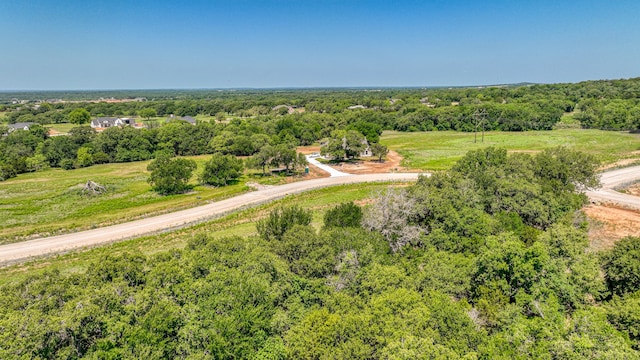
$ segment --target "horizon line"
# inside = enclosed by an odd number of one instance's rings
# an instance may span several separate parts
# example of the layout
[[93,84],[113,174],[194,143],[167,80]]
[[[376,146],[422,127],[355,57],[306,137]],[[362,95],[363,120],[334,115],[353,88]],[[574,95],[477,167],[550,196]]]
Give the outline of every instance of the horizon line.
[[[393,85],[377,86],[373,85],[369,86],[287,86],[265,87],[228,87],[212,88],[200,87],[186,88],[177,87],[173,88],[169,87],[165,88],[104,88],[80,89],[0,89],[0,93],[19,92],[58,92],[67,91],[72,92],[125,91],[173,91],[177,90],[196,91],[219,91],[242,90],[297,90],[320,89],[415,89],[457,88],[472,88],[526,85],[565,84],[563,83],[543,83],[521,82],[515,83],[490,84],[478,85],[417,85],[413,86]],[[597,80],[585,80],[588,81],[599,81]]]

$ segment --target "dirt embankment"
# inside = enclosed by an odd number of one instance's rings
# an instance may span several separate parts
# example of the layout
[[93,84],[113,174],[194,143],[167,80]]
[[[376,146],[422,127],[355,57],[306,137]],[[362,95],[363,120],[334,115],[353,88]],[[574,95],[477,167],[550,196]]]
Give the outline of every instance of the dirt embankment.
[[595,250],[605,250],[611,248],[620,239],[629,236],[640,236],[640,212],[631,210],[618,208],[613,206],[595,205],[592,204],[583,208],[586,215],[591,219],[590,223],[589,236],[591,244],[591,248]]
[[[619,206],[613,203],[596,204],[592,204],[583,208],[583,210],[590,219],[590,225],[589,236],[591,243],[591,248],[595,250],[603,250],[611,248],[620,239],[629,236],[636,236],[640,237],[640,211],[632,208]],[[625,189],[617,189],[628,195],[634,196],[640,198],[640,183],[636,182],[626,186],[622,185]],[[606,179],[607,182],[611,179]]]

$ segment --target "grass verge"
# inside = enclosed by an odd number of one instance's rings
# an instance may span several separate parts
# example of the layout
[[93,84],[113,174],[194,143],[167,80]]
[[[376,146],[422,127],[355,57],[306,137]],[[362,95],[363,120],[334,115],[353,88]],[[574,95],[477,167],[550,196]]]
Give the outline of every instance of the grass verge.
[[[243,179],[232,185],[218,188],[214,187],[195,185],[195,174],[192,180],[195,186],[190,193],[167,196],[161,196],[152,191],[147,181],[149,174],[146,169],[149,161],[140,162],[98,165],[74,170],[51,169],[34,173],[21,174],[16,178],[0,183],[0,216],[3,220],[0,224],[0,244],[20,240],[33,235],[45,236],[64,232],[81,230],[124,222],[150,215],[201,205],[211,201],[229,197],[248,191]],[[81,193],[81,188],[89,179],[107,187],[108,193],[90,197]],[[192,157],[202,170],[204,161],[210,156]]]
[[256,234],[255,222],[267,215],[269,211],[279,206],[286,206],[295,204],[314,211],[313,226],[319,229],[322,225],[324,213],[332,207],[343,202],[363,200],[374,197],[376,193],[389,187],[389,183],[364,183],[324,188],[300,194],[288,196],[280,200],[231,214],[215,220],[190,227],[155,235],[142,237],[105,245],[84,251],[75,251],[60,255],[45,258],[17,265],[0,268],[0,284],[20,280],[37,272],[52,271],[60,271],[66,273],[84,272],[90,264],[108,254],[116,254],[126,252],[142,253],[146,255],[151,255],[160,252],[184,247],[187,242],[198,234],[204,233],[215,238],[230,236],[250,236]]

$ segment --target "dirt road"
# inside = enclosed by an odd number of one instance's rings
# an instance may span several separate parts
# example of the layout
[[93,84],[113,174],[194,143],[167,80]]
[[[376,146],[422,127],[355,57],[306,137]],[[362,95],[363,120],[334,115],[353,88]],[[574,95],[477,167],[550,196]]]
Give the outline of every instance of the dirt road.
[[412,181],[417,179],[418,173],[385,173],[381,174],[353,175],[322,178],[276,186],[248,193],[224,200],[193,208],[125,223],[91,230],[43,238],[0,246],[0,265],[6,265],[25,261],[35,257],[65,252],[70,250],[102,244],[186,226],[221,216],[228,213],[271,201],[288,195],[325,187],[347,184],[382,181]]
[[[85,231],[57,236],[38,239],[0,246],[0,265],[22,262],[32,258],[107,243],[185,226],[218,217],[228,213],[271,201],[285,196],[323,187],[364,182],[414,180],[418,177],[418,173],[384,173],[360,175],[336,176],[292,183],[268,188],[202,206],[121,224]],[[607,172],[602,175],[602,189],[595,191],[590,191],[586,193],[594,202],[613,202],[621,206],[640,210],[640,197],[618,193],[611,188],[640,179],[640,166],[636,166]]]
[[592,191],[587,191],[586,193],[593,202],[602,203],[611,203],[621,207],[640,211],[640,197],[622,193],[614,190],[614,188],[640,180],[640,166],[631,167],[609,171],[602,174],[601,178],[602,186],[600,189]]

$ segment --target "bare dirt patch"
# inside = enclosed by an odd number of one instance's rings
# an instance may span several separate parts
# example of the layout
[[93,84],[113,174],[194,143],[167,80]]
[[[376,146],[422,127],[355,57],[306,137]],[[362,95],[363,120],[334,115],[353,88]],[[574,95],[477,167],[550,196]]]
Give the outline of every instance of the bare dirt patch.
[[[374,158],[366,158],[335,164],[328,164],[331,166],[340,171],[352,174],[370,174],[377,173],[400,172],[418,172],[415,170],[400,166],[402,158],[397,152],[390,150],[385,160],[381,162]],[[320,153],[320,146],[303,146],[297,148],[297,151],[304,154]],[[311,165],[310,168],[321,171]]]
[[329,173],[313,165],[310,164],[308,165],[309,169],[309,174],[305,174],[304,178],[305,180],[310,179],[319,178],[330,177]]
[[611,248],[620,239],[627,236],[640,236],[640,212],[626,209],[622,209],[611,206],[595,205],[589,205],[582,209],[591,220],[589,232],[590,244],[591,248],[595,250],[605,250]]
[[314,153],[320,153],[320,147],[319,145],[315,145],[313,146],[301,146],[297,148],[297,151],[306,155]]
[[371,158],[366,158],[335,164],[329,164],[329,165],[342,172],[353,174],[372,174],[379,173],[402,172],[418,172],[400,165],[402,158],[396,151],[390,151],[386,158],[383,162],[379,162],[377,159]]
[[376,173],[399,172],[410,172],[410,170],[400,166],[402,158],[397,152],[390,150],[386,158],[382,163],[372,158],[362,159],[350,162],[344,162],[334,168],[347,173],[356,174],[369,174]]
[[636,196],[640,196],[640,183],[636,183],[627,188],[626,191],[628,194]]

